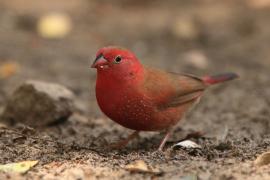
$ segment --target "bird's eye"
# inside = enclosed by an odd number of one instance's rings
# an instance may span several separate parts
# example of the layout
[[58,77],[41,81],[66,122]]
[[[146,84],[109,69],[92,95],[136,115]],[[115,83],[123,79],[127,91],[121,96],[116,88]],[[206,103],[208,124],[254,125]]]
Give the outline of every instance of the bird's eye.
[[116,55],[114,62],[117,64],[121,62],[122,58],[122,57],[118,55],[117,57]]

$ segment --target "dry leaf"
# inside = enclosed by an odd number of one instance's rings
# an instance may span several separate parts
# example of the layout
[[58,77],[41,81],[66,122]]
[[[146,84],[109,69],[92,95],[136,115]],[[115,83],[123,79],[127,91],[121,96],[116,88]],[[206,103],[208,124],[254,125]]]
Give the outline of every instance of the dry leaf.
[[8,126],[6,124],[0,123],[0,128],[6,128]]
[[7,78],[13,75],[18,71],[19,67],[19,65],[18,64],[13,62],[8,62],[10,63],[7,63],[0,65],[0,79],[5,78]]
[[27,172],[27,171],[38,163],[38,161],[22,161],[24,162],[15,163],[11,163],[3,165],[0,165],[0,171],[9,172],[11,172],[22,173],[22,174]]
[[254,161],[255,165],[260,166],[266,165],[270,164],[270,151],[266,152],[258,156],[256,160]]
[[179,147],[180,145],[180,147],[191,148],[199,148],[200,150],[201,146],[194,142],[190,140],[185,140],[183,141],[182,141],[174,145],[173,148],[175,147]]
[[192,19],[188,17],[182,17],[177,19],[176,19],[174,23],[172,23],[171,30],[174,35],[179,38],[188,39],[188,40],[197,38],[199,35],[199,33],[198,28],[193,20],[194,19]]
[[153,167],[148,166],[145,162],[141,160],[137,160],[137,161],[131,163],[125,166],[125,169],[131,172],[144,173],[160,174],[163,173],[160,170],[152,168]]
[[48,38],[53,39],[62,38],[68,34],[71,31],[72,25],[70,18],[70,17],[64,14],[56,13],[51,13],[40,18],[37,25],[38,34],[44,38]]
[[193,50],[191,51],[186,53],[183,58],[187,64],[189,64],[197,68],[202,69],[206,69],[209,65],[208,59],[207,57],[202,51],[198,50]]

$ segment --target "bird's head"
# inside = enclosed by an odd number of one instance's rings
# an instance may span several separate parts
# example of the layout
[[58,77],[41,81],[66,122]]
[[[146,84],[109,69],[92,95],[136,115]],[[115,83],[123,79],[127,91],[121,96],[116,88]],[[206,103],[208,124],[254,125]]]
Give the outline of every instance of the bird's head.
[[142,66],[136,57],[132,52],[127,50],[123,48],[115,47],[105,47],[100,49],[99,49],[96,55],[96,57],[91,67],[97,69],[99,74],[100,73],[107,72],[115,74],[119,74],[126,75],[126,73],[130,73],[137,70],[142,68]]

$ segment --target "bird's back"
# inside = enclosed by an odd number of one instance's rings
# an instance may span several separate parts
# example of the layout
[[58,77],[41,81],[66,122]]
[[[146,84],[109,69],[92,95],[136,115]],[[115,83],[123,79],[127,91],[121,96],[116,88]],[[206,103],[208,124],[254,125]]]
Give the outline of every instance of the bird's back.
[[154,101],[156,102],[157,107],[163,108],[176,107],[186,103],[187,102],[194,99],[197,95],[201,94],[204,89],[206,88],[206,84],[199,78],[195,76],[187,74],[180,74],[168,72],[153,68],[145,67],[145,78],[143,84],[144,89],[144,93]]

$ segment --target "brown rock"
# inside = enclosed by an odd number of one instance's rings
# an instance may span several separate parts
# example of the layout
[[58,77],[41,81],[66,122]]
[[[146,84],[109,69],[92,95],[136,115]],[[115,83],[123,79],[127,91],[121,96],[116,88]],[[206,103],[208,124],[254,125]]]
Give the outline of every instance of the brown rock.
[[74,105],[73,104],[73,100],[74,96],[72,92],[62,85],[37,81],[28,81],[16,89],[12,96],[9,99],[1,117],[1,120],[9,124],[21,123],[26,124],[30,126],[37,127],[51,125],[65,120],[72,114]]

